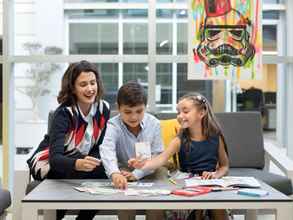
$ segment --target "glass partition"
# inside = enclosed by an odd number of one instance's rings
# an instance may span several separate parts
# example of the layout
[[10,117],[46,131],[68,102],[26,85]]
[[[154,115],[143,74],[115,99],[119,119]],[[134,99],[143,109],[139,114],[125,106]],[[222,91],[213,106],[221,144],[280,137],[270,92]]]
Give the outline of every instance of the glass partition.
[[73,23],[69,25],[69,42],[70,54],[118,54],[118,23],[109,23],[101,24],[97,23],[93,24],[81,23]]
[[156,50],[157,54],[164,55],[171,55],[172,53],[173,35],[173,31],[172,24],[170,23],[160,23],[156,25],[156,35],[157,33],[156,42]]
[[125,23],[123,26],[123,54],[148,54],[148,26],[147,24],[139,23]]
[[277,51],[277,26],[275,25],[263,25],[263,50],[266,51]]
[[134,3],[145,3],[148,1],[146,0],[64,0],[65,3],[104,3],[102,2],[107,3],[119,2]]
[[[156,103],[157,111],[175,112],[177,100],[184,95],[188,93],[194,92],[198,92],[207,97],[207,98],[213,105],[213,102],[222,102],[222,109],[224,109],[224,100],[217,100],[220,96],[213,96],[213,80],[187,80],[187,63],[158,63],[156,67],[156,73],[157,71],[156,80]],[[222,93],[224,94],[224,90],[221,90],[216,92],[219,94]]]
[[104,89],[105,89],[105,93],[103,98],[110,104],[112,110],[116,108],[115,102],[116,104],[116,95],[118,88],[118,83],[119,79],[118,72],[118,63],[98,63],[97,66],[98,70],[100,73],[102,77]]
[[[15,112],[15,125],[14,138],[17,154],[24,154],[29,152],[32,148],[37,147],[47,130],[47,124],[48,114],[51,110],[55,110],[58,105],[57,98],[59,92],[61,88],[61,80],[65,70],[69,65],[66,63],[17,63],[14,68],[15,88]],[[118,87],[118,63],[96,63],[97,67],[102,77],[105,93],[103,98],[110,103],[111,107],[114,108],[116,99],[116,94]]]
[[156,94],[156,102],[159,113],[161,111],[171,111],[173,110],[172,105],[172,98],[173,92],[175,92],[172,87],[172,68],[172,63],[158,63],[156,66]]
[[180,55],[187,55],[188,41],[188,27],[187,23],[177,23],[177,54]]
[[16,150],[16,154],[26,154],[33,148],[37,147],[39,143],[47,132],[47,120],[49,111],[54,110],[58,105],[57,100],[57,96],[61,86],[61,79],[64,72],[68,65],[64,63],[17,63],[14,67],[14,72],[15,92],[14,90],[15,109],[14,113],[15,117],[15,123],[14,138]]
[[277,91],[277,64],[263,64],[263,76],[261,80],[239,80],[238,85],[239,90],[237,96],[237,111],[257,111],[261,112],[263,120],[263,125],[264,129],[271,130],[275,130],[276,128],[277,117],[276,116]]
[[125,83],[129,81],[137,81],[139,82],[147,88],[148,88],[148,67],[147,63],[124,63],[123,66],[123,83]]

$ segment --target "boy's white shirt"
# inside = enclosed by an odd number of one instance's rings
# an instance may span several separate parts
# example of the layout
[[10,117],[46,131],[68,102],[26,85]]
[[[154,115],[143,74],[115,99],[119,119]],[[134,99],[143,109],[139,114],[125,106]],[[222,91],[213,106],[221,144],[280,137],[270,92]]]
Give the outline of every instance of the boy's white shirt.
[[[100,146],[100,153],[102,161],[106,171],[106,173],[110,178],[113,173],[117,172],[119,173],[121,167],[128,167],[128,159],[136,157],[135,148],[135,143],[140,142],[149,142],[151,146],[151,155],[157,155],[163,151],[163,143],[161,137],[160,123],[158,119],[151,115],[146,112],[141,123],[141,130],[137,136],[136,136],[128,130],[126,126],[121,119],[119,114],[108,121],[107,127],[105,135],[103,142]],[[140,179],[154,172],[152,171],[146,171],[144,170],[136,169],[132,171],[132,173],[136,179]]]

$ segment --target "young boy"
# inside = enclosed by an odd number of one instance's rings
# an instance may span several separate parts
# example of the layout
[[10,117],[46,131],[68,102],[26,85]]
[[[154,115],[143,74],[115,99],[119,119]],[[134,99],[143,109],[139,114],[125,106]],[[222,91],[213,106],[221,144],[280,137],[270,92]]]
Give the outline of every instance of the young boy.
[[[143,87],[139,83],[131,81],[125,84],[119,89],[117,96],[117,101],[119,114],[109,120],[103,142],[100,146],[100,155],[107,174],[112,181],[115,187],[121,189],[125,189],[127,186],[127,181],[136,181],[155,172],[153,171],[144,171],[139,169],[129,170],[128,165],[128,160],[131,158],[136,157],[135,150],[135,143],[149,142],[151,149],[151,154],[156,155],[163,151],[163,145],[161,137],[160,126],[159,120],[153,116],[145,112],[147,101],[147,97]],[[121,211],[119,214],[119,219],[134,219],[135,214],[128,211]],[[161,211],[152,211],[147,213],[147,217],[153,219],[163,219]],[[161,178],[158,173],[156,171],[157,178]]]

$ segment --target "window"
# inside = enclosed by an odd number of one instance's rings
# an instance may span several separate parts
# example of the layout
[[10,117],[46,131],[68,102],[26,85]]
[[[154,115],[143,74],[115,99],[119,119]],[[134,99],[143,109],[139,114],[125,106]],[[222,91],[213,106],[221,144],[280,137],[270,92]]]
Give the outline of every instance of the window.
[[147,24],[131,23],[125,23],[123,27],[123,54],[147,54],[148,52],[148,28]]
[[123,83],[125,83],[129,81],[137,81],[141,83],[143,85],[147,87],[148,79],[148,68],[147,63],[125,63],[123,66]]
[[[160,110],[167,110],[172,111],[172,98],[173,92],[175,92],[172,87],[172,64],[166,63],[158,63],[156,67],[156,73],[157,71],[156,79],[157,83],[156,88],[156,92],[158,93],[156,99],[157,104]],[[160,105],[160,104],[164,104],[165,105]]]
[[111,105],[111,109],[113,109],[117,106],[115,106],[116,100],[116,95],[118,88],[118,63],[105,63],[101,64],[97,64],[97,67],[99,72],[102,77],[103,84],[105,91],[104,97],[103,98]]
[[172,46],[173,40],[172,33],[172,24],[170,23],[164,23],[162,24],[160,23],[156,25],[157,31],[156,29],[157,38],[156,36],[157,41],[156,44],[156,48],[157,54],[166,55],[171,55],[172,53]]
[[180,55],[187,55],[188,45],[187,46],[188,32],[187,23],[178,23],[177,26],[177,54]]
[[266,51],[277,51],[277,26],[275,25],[263,25],[263,50]]
[[118,23],[113,23],[97,24],[99,23],[92,24],[78,23],[74,23],[69,25],[69,42],[70,54],[118,54]]

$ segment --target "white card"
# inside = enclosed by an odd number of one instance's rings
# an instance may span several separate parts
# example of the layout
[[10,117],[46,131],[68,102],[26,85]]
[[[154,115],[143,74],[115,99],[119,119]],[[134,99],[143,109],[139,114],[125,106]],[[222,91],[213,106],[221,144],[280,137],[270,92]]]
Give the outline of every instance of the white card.
[[136,144],[135,142],[135,147],[136,157],[140,157],[142,159],[151,159],[151,147],[149,142],[137,142]]

